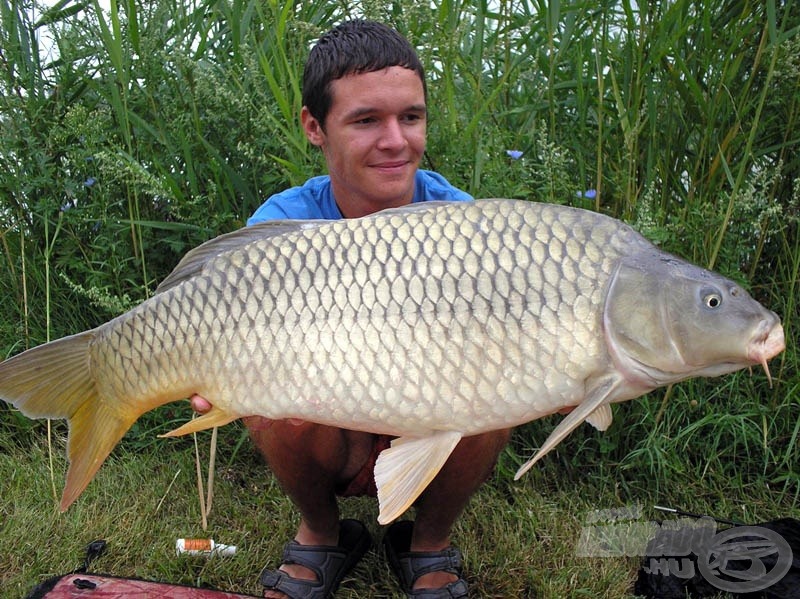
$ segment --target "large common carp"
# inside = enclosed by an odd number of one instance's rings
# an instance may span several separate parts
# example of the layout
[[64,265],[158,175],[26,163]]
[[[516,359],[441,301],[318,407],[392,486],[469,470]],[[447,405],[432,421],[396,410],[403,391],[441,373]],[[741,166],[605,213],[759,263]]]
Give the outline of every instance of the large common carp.
[[399,516],[428,484],[463,436],[515,426],[574,406],[518,477],[584,420],[604,431],[612,421],[611,403],[635,398],[657,387],[696,376],[716,376],[756,364],[764,365],[785,347],[780,319],[731,281],[662,252],[622,222],[585,210],[524,201],[483,200],[472,203],[424,203],[352,220],[267,222],[213,239],[188,254],[147,302],[97,328],[34,348],[0,363],[0,396],[30,417],[68,418],[70,465],[60,507],[65,510],[81,493],[114,446],[142,413],[196,392],[213,402],[213,410],[169,434],[186,434],[253,414],[273,419],[292,418],[399,436],[379,457],[375,471],[382,524]]

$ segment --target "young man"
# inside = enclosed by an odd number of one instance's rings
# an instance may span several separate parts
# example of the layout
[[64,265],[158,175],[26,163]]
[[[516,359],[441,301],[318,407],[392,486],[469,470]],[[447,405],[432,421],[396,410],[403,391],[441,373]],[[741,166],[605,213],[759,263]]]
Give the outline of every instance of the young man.
[[[413,47],[397,32],[379,23],[357,20],[344,23],[321,37],[311,52],[304,71],[302,125],[308,140],[323,151],[329,173],[269,198],[248,221],[248,225],[270,219],[301,218],[357,218],[388,208],[429,200],[472,200],[438,174],[418,169],[426,144],[426,92],[423,69]],[[384,436],[297,421],[271,421],[253,416],[245,421],[254,443],[301,514],[300,525],[294,540],[286,545],[280,569],[261,573],[267,597],[328,597],[347,574],[371,545],[365,525],[354,520],[340,521],[337,496],[375,494],[373,470],[377,454],[391,442]],[[508,441],[510,431],[503,430],[464,438],[416,503],[416,520],[397,522],[388,528],[384,541],[389,562],[409,597],[467,597],[467,586],[461,574],[461,554],[449,544],[452,526],[472,495],[491,473],[498,455]],[[211,408],[207,400],[194,395],[191,405],[201,413]]]

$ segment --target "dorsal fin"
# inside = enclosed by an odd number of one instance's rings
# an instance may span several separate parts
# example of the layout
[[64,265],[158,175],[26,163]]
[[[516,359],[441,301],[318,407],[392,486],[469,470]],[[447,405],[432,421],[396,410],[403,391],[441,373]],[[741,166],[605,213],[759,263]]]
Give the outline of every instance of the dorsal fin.
[[465,202],[459,201],[436,200],[424,201],[385,209],[369,215],[363,218],[368,218],[374,216],[385,216],[395,214],[411,214],[423,211],[432,210],[450,205],[456,205],[465,204]]
[[[267,238],[277,237],[300,230],[316,227],[335,221],[321,219],[315,220],[288,220],[272,220],[245,227],[214,238],[189,251],[180,261],[170,274],[161,282],[155,291],[156,294],[162,293],[201,273],[206,264],[215,257],[230,251],[242,248],[250,243]],[[369,218],[379,215],[406,214],[433,209],[444,205],[460,203],[449,201],[431,201],[416,203],[388,209],[364,217]]]
[[189,251],[180,261],[170,274],[160,284],[154,293],[158,294],[164,292],[201,273],[206,264],[214,258],[230,251],[236,250],[256,241],[279,236],[311,227],[316,227],[332,221],[322,220],[274,220],[251,225],[214,238]]

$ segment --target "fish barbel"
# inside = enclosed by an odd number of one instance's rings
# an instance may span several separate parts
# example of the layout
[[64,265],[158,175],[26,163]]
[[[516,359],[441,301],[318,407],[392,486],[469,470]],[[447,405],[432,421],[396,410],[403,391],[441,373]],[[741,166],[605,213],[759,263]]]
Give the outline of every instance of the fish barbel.
[[664,253],[624,223],[593,212],[556,205],[510,200],[482,200],[469,203],[422,203],[351,220],[267,222],[215,238],[188,253],[148,301],[96,328],[31,349],[0,363],[0,396],[31,418],[68,418],[70,464],[60,505],[63,511],[80,495],[112,449],[140,415],[160,405],[198,393],[213,402],[211,411],[168,434],[180,435],[220,425],[244,416],[302,420],[399,437],[379,457],[375,469],[381,524],[401,516],[440,469],[461,437],[517,425],[573,407],[532,459],[520,468],[517,477],[585,420],[604,431],[612,421],[611,403],[635,398],[655,388],[696,376],[715,376],[766,362],[785,348],[781,320],[732,281]]

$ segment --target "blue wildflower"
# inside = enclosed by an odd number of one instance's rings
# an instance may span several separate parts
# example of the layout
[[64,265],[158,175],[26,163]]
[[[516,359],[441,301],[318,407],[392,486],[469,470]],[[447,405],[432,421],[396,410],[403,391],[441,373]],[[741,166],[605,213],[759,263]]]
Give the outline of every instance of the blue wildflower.
[[506,150],[506,153],[511,159],[516,160],[520,159],[523,155],[523,151],[517,150]]
[[576,196],[579,197],[589,199],[595,199],[597,195],[597,191],[594,189],[589,189],[581,193],[580,191],[576,192]]
[[83,185],[88,188],[94,186],[97,181],[94,177],[89,177],[84,181]]

